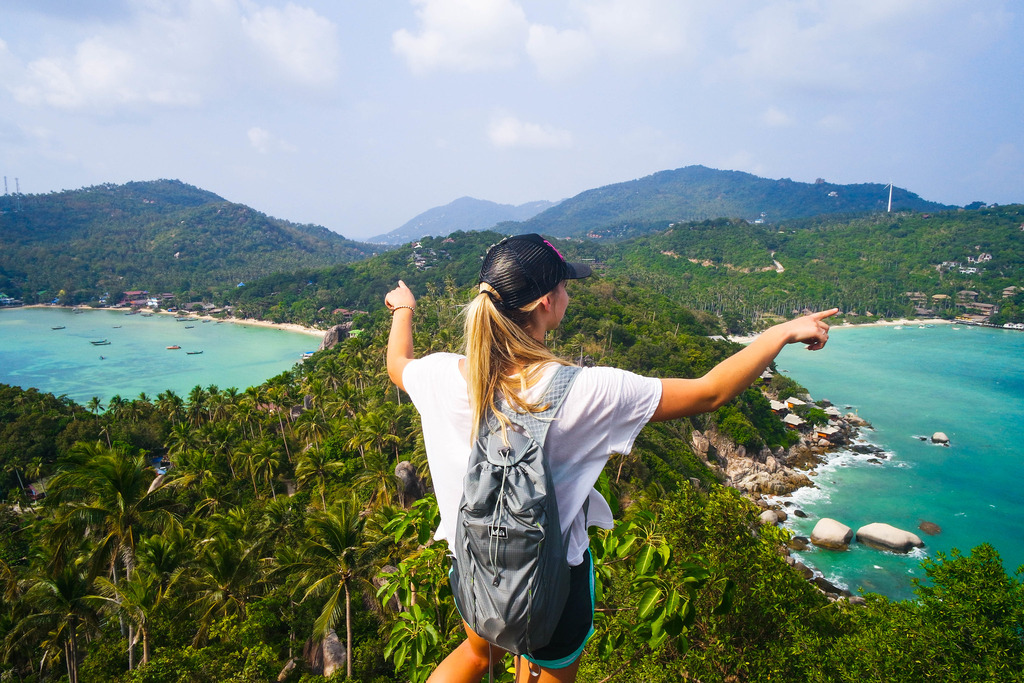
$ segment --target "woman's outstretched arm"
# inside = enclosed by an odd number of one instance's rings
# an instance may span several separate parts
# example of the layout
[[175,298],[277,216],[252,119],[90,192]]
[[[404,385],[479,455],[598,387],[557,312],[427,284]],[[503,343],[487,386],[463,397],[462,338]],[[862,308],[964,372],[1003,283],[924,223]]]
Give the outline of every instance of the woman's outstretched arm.
[[413,344],[412,320],[416,302],[414,295],[401,279],[397,287],[388,293],[385,298],[385,306],[392,311],[392,321],[387,350],[386,360],[388,373],[392,382],[403,390],[402,373],[407,363],[415,358]]
[[752,384],[776,357],[783,347],[791,343],[805,343],[810,351],[823,348],[828,338],[828,325],[824,319],[836,314],[839,309],[831,309],[805,316],[771,327],[746,347],[717,365],[703,377],[696,379],[662,379],[662,397],[651,421],[662,421],[712,411],[731,400]]

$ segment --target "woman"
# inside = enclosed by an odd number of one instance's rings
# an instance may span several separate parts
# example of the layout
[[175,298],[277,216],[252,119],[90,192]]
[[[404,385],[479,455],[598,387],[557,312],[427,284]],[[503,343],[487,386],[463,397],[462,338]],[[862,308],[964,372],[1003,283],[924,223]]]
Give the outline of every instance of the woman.
[[[481,268],[479,292],[465,311],[465,355],[438,353],[415,359],[411,326],[416,304],[414,295],[402,281],[384,299],[393,316],[387,354],[389,378],[408,393],[421,414],[426,450],[442,520],[434,538],[453,540],[469,453],[481,419],[495,409],[496,400],[521,411],[539,411],[543,392],[558,366],[568,363],[554,356],[543,343],[547,332],[558,328],[569,302],[565,281],[590,276],[589,265],[567,263],[555,248],[538,234],[509,237],[489,250]],[[568,535],[566,558],[573,568],[571,593],[552,643],[529,658],[517,680],[574,682],[584,646],[593,633],[593,576],[588,547],[588,526],[613,527],[609,504],[592,488],[611,453],[629,453],[640,429],[649,421],[663,421],[715,410],[751,385],[787,343],[805,343],[810,350],[822,349],[828,338],[826,318],[838,312],[836,308],[776,325],[699,379],[651,379],[613,368],[584,368],[571,387],[550,428],[544,450],[552,473],[563,533]],[[479,682],[495,656],[490,645],[466,624],[467,639],[440,664],[429,680],[436,682]]]

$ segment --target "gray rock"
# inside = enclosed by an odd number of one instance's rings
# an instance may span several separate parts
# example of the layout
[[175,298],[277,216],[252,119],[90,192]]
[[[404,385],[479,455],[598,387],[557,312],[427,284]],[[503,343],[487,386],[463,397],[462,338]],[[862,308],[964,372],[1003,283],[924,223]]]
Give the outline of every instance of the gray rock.
[[811,536],[811,541],[815,546],[836,550],[846,550],[853,537],[853,532],[851,528],[831,518],[822,518],[815,526]]
[[408,461],[402,461],[397,464],[395,470],[395,476],[399,479],[402,498],[405,505],[409,505],[423,496],[425,486],[418,475],[417,469]]
[[773,510],[766,510],[761,513],[759,517],[761,524],[766,525],[777,525],[780,521],[777,512]]
[[917,535],[884,523],[872,523],[860,528],[855,536],[857,541],[873,548],[901,553],[905,553],[916,547],[921,547],[925,544]]
[[941,432],[935,432],[931,438],[932,443],[948,445],[949,443],[949,437],[945,433]]
[[800,552],[806,550],[809,544],[809,538],[802,536],[793,536],[787,543],[787,547],[795,551]]
[[344,341],[348,336],[348,331],[351,327],[351,323],[347,323],[334,326],[328,329],[320,345],[318,350],[325,350],[331,348],[341,341]]
[[291,672],[296,668],[296,663],[294,658],[291,659],[290,658],[276,678],[279,683],[280,683],[286,680]]
[[337,672],[342,672],[343,675],[346,670],[346,652],[344,644],[341,642],[335,630],[331,629],[328,633],[322,644],[323,654],[323,676],[330,677]]
[[813,572],[811,569],[801,562],[797,561],[792,565],[795,570],[806,580],[810,580],[813,576]]

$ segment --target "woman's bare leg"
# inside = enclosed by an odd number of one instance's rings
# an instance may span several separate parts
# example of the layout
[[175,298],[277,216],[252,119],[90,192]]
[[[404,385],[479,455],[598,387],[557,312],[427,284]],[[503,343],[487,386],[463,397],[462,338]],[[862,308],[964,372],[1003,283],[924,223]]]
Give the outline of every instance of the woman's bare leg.
[[428,679],[427,683],[478,683],[487,672],[490,661],[498,667],[506,651],[491,645],[479,636],[464,622],[467,638],[454,650],[450,653],[434,671]]
[[565,668],[554,669],[541,667],[537,664],[533,664],[524,658],[519,658],[518,675],[515,683],[575,683],[581,657]]

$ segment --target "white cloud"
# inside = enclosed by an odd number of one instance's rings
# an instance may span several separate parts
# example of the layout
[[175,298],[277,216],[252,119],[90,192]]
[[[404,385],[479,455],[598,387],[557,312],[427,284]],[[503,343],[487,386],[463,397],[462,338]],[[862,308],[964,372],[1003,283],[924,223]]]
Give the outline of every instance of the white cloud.
[[550,26],[535,24],[530,27],[526,49],[541,76],[550,80],[562,80],[577,74],[596,60],[597,52],[589,35],[584,31],[574,29],[560,30]]
[[761,119],[764,124],[769,127],[785,127],[793,124],[793,120],[791,116],[775,106],[771,106],[762,114]]
[[422,73],[438,69],[448,69],[467,72],[509,68],[518,62],[527,37],[528,25],[522,8],[512,0],[412,0],[419,8],[416,12],[420,24],[415,33],[405,29],[398,30],[392,35],[393,49],[403,58],[414,73]]
[[781,91],[798,92],[819,96],[830,96],[872,92],[890,92],[928,84],[941,77],[950,52],[963,49],[956,46],[959,23],[968,23],[972,11],[953,0],[865,0],[855,3],[832,0],[803,1],[773,0],[765,3],[747,3],[749,11],[737,15],[726,38],[728,44],[709,72],[715,79],[744,81],[757,91],[777,92]]
[[250,144],[255,150],[261,154],[267,154],[273,151],[277,151],[292,152],[296,151],[295,146],[276,137],[269,131],[258,126],[248,128],[247,135]]
[[262,54],[272,68],[276,68],[300,84],[316,86],[328,84],[336,78],[339,53],[335,38],[336,28],[333,23],[312,10],[289,3],[283,10],[272,7],[259,9],[241,19],[242,31],[251,41],[256,50]]
[[596,44],[616,58],[631,61],[653,57],[677,56],[693,50],[697,36],[691,14],[699,9],[698,5],[670,0],[603,0],[599,2],[586,2],[581,5],[587,30]]
[[515,148],[562,149],[570,147],[573,143],[571,132],[550,126],[520,121],[517,117],[510,115],[498,115],[492,120],[488,130],[489,139],[494,146],[504,149]]
[[27,66],[7,81],[19,102],[65,109],[93,109],[105,111],[127,106],[194,106],[206,100],[233,97],[246,88],[263,94],[277,88],[321,88],[337,79],[340,52],[334,24],[311,10],[290,3],[282,9],[259,5],[247,0],[219,0],[212,2],[165,3],[140,0],[133,5],[134,14],[126,21],[107,24],[63,53],[53,52],[27,60]]

